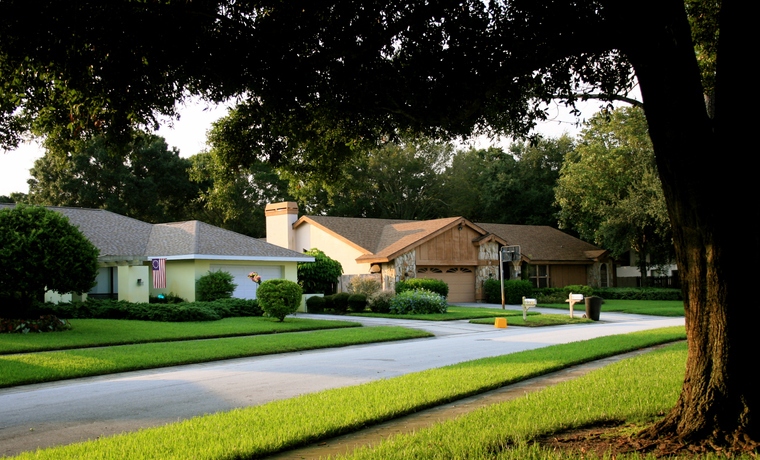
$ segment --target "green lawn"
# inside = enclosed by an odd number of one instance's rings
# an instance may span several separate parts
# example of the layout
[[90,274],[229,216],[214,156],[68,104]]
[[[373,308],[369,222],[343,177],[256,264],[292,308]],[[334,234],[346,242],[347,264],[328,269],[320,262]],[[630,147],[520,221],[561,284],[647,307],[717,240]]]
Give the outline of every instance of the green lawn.
[[[518,311],[519,315],[513,315],[508,317],[508,326],[535,327],[562,325],[568,324],[589,323],[593,323],[592,319],[582,318],[570,318],[569,315],[549,314],[538,314],[533,312],[527,316],[527,320],[523,320],[521,312]],[[494,324],[494,319],[480,318],[482,319],[474,319],[468,322],[476,324]]]
[[[507,316],[510,317],[517,315],[522,316],[522,311],[495,309],[496,308],[472,307],[449,306],[447,313],[433,314],[403,315],[398,315],[379,313],[350,313],[349,316],[359,316],[404,319],[435,321],[445,321],[469,319],[503,317]],[[528,315],[536,315],[539,313],[529,311]]]
[[125,320],[85,319],[74,319],[70,321],[73,328],[68,331],[45,333],[15,334],[0,334],[0,354],[52,350],[58,350],[98,346],[195,339],[264,334],[361,326],[356,322],[314,320],[295,317],[289,317],[282,323],[273,318],[255,317],[237,317],[205,322],[160,322]]
[[385,327],[363,327],[239,337],[220,338],[207,340],[177,341],[41,352],[12,354],[0,356],[0,387],[4,387],[128,371],[253,356],[368,343],[428,337],[433,335],[423,331],[389,326]]
[[[684,315],[684,308],[683,301],[652,301],[630,300],[606,300],[602,307],[602,314],[605,312],[618,312],[648,315],[675,317]],[[562,304],[540,304],[539,307],[555,308],[569,311],[569,307],[567,303]],[[582,303],[577,303],[574,309],[576,312],[581,311],[585,311],[585,305]]]
[[[186,459],[256,458],[344,433],[359,430],[369,425],[580,363],[660,343],[683,339],[685,335],[682,326],[559,345],[497,357],[482,359],[351,387],[329,390],[257,406],[204,416],[164,426],[87,442],[22,454],[17,458],[56,459]],[[480,426],[481,432],[459,432],[456,439],[440,437],[427,444],[427,449],[407,458],[468,458],[467,452],[453,456],[436,454],[439,445],[474,443],[497,431],[507,423],[523,423],[537,413],[532,432],[542,432],[544,423],[551,429],[558,425],[547,420],[548,413],[557,411],[556,405],[570,401],[579,420],[597,416],[598,411],[586,408],[590,398],[584,394],[577,397],[570,395],[562,399],[545,399],[539,409],[527,408],[524,416],[513,410],[509,419],[487,419],[491,426]],[[636,369],[622,378],[600,379],[596,389],[603,394],[610,393],[618,406],[641,405],[630,398],[618,398],[618,386],[633,387],[631,380],[635,380],[635,389],[643,388],[672,405],[672,382],[679,384],[682,379],[683,357],[679,356],[662,369],[658,368],[656,381],[640,376]],[[397,457],[406,455],[405,450],[387,449],[379,456]],[[609,408],[606,401],[600,408]]]

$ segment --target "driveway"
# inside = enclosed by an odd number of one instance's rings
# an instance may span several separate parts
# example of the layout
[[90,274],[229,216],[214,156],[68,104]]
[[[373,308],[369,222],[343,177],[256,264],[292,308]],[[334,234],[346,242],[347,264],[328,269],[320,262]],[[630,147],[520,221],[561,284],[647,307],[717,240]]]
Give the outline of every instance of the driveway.
[[[36,448],[70,443],[177,421],[199,415],[259,404],[335,387],[347,386],[475,359],[603,336],[684,324],[684,319],[603,313],[600,323],[544,328],[517,328],[497,329],[489,325],[474,325],[466,321],[436,322],[371,318],[349,318],[368,326],[389,324],[421,329],[434,333],[434,338],[246,358],[34,385],[0,390],[0,455],[11,455]],[[325,320],[326,315],[314,316]]]

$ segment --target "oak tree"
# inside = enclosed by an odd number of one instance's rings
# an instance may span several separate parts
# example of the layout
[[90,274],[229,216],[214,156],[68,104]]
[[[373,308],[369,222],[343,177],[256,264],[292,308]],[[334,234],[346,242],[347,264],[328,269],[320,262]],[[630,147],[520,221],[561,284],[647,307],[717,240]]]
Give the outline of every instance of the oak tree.
[[627,107],[596,115],[587,122],[574,151],[565,159],[556,188],[556,200],[560,207],[559,218],[561,227],[577,231],[581,237],[611,251],[614,257],[619,257],[630,250],[637,252],[642,285],[646,287],[648,273],[652,266],[662,266],[669,263],[673,256],[670,223],[643,112],[639,108]]
[[[634,3],[616,0],[410,1],[386,0],[310,0],[238,2],[230,0],[130,2],[4,0],[0,7],[0,140],[10,144],[33,119],[44,125],[63,125],[74,134],[134,122],[150,122],[155,111],[170,113],[186,91],[210,98],[241,97],[252,115],[250,124],[261,137],[246,156],[263,155],[278,162],[306,156],[316,164],[346,153],[346,146],[408,130],[441,138],[487,130],[523,134],[544,114],[540,102],[559,97],[569,102],[594,94],[610,100],[622,97],[637,78],[670,219],[683,288],[689,353],[683,389],[676,406],[650,433],[707,445],[752,446],[760,437],[758,397],[750,364],[754,358],[752,326],[760,320],[760,310],[751,308],[754,271],[747,269],[746,255],[760,250],[760,234],[749,225],[739,225],[720,190],[751,198],[755,158],[738,144],[750,126],[741,103],[747,98],[746,49],[752,49],[750,15],[731,0],[720,2],[713,110],[708,110],[684,0],[645,0]],[[759,211],[753,206],[742,217],[757,221]]]

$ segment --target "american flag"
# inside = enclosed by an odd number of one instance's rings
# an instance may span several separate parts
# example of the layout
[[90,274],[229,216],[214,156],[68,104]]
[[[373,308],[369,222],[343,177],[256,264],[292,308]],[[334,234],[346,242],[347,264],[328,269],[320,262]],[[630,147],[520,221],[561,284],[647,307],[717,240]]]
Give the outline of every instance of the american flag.
[[165,268],[166,259],[152,259],[153,285],[154,289],[161,289],[166,288],[166,266]]

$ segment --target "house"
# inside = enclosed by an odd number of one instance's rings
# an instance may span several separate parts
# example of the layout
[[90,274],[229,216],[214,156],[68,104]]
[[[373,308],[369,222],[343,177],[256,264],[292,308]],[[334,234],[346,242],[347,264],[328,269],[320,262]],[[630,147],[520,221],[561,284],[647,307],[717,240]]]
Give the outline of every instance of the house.
[[[67,207],[47,207],[66,216],[100,251],[97,284],[87,295],[94,297],[113,298],[135,302],[147,302],[150,296],[173,293],[189,301],[195,301],[195,281],[209,271],[223,270],[231,273],[237,286],[233,296],[240,298],[255,298],[258,285],[247,278],[247,274],[255,270],[264,280],[279,278],[297,281],[297,263],[314,261],[312,257],[198,221],[151,224],[104,210]],[[165,259],[166,288],[154,289],[151,260]],[[53,301],[79,299],[76,295],[61,295],[48,291],[46,300]]]
[[317,247],[332,258],[341,262],[345,275],[376,274],[385,289],[393,289],[397,281],[416,277],[435,278],[448,282],[450,290],[449,300],[456,302],[476,301],[484,298],[482,290],[483,281],[490,278],[499,279],[499,251],[502,246],[520,245],[522,258],[515,268],[506,263],[504,268],[514,270],[513,277],[522,271],[538,287],[563,287],[570,284],[584,284],[599,286],[612,283],[612,263],[606,251],[548,226],[535,226],[473,223],[463,217],[455,217],[422,221],[320,216],[298,216],[298,204],[291,202],[269,204],[266,208],[267,242],[299,252]]

